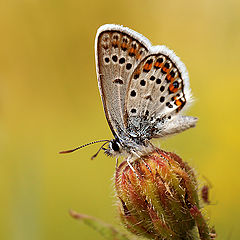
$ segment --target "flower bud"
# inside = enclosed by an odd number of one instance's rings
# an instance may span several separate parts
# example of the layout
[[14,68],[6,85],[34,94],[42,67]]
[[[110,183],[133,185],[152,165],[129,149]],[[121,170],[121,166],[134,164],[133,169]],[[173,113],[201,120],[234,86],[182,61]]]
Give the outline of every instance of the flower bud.
[[[151,239],[172,239],[176,240],[191,239],[210,239],[209,230],[207,225],[200,211],[196,178],[192,169],[175,154],[157,149],[157,150],[132,162],[130,167],[125,160],[116,170],[115,183],[117,195],[119,199],[119,206],[120,218],[127,229],[133,233]],[[199,238],[195,237],[199,234]]]

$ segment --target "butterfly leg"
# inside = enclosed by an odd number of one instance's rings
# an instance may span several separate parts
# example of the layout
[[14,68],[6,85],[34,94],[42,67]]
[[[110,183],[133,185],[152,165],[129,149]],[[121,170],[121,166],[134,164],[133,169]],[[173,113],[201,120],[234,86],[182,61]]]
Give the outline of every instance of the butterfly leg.
[[162,158],[167,162],[168,162],[169,166],[170,165],[169,160],[164,156],[162,154],[157,148],[156,150],[157,152],[161,157]]
[[139,179],[139,176],[131,164],[130,161],[131,156],[129,156],[126,160],[128,165],[130,168]]
[[152,173],[152,172],[149,166],[140,155],[139,155],[134,151],[132,151],[132,155],[133,154],[143,161],[144,165],[146,166],[150,173]]
[[116,158],[116,162],[115,167],[117,171],[118,165],[118,157]]

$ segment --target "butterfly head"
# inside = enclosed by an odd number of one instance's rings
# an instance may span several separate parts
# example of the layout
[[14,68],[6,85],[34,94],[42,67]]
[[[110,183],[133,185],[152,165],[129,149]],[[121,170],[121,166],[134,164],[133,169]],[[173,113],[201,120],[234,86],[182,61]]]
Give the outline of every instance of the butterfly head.
[[118,139],[112,139],[109,143],[108,148],[104,149],[106,154],[109,156],[115,156],[121,154],[123,149],[122,148],[122,147]]

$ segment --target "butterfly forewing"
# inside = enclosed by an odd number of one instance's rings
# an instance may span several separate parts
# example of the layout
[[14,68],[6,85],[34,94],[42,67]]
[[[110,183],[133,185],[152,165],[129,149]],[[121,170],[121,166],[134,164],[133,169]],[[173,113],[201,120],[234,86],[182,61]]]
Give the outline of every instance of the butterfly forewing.
[[96,65],[100,91],[106,116],[111,129],[114,135],[118,135],[120,131],[124,130],[124,105],[127,87],[131,76],[135,68],[146,55],[148,51],[147,45],[150,44],[141,35],[127,28],[115,25],[103,25],[98,31],[96,38]]

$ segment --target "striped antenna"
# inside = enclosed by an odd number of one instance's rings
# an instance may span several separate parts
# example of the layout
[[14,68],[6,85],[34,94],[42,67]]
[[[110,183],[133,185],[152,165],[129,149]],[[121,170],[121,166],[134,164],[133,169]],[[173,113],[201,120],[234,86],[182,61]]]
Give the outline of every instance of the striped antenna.
[[58,152],[61,154],[70,153],[82,148],[87,146],[90,145],[101,142],[106,142],[104,145],[111,140],[97,140],[99,141],[95,141],[85,144],[74,149],[64,151]]

